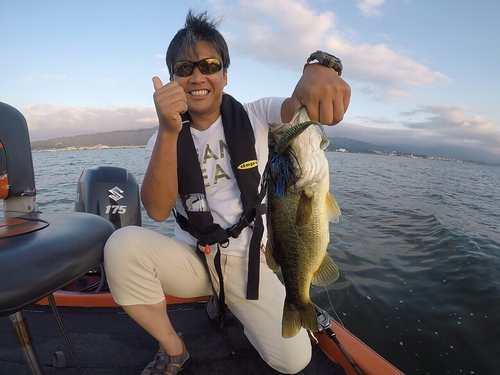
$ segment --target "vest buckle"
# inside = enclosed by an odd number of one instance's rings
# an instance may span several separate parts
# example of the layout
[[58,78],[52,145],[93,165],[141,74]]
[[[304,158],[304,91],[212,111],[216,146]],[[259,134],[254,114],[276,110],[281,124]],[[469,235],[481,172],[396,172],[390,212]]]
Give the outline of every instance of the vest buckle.
[[242,215],[238,221],[236,223],[226,230],[231,237],[236,239],[244,228],[250,225],[250,223],[247,218],[246,215]]

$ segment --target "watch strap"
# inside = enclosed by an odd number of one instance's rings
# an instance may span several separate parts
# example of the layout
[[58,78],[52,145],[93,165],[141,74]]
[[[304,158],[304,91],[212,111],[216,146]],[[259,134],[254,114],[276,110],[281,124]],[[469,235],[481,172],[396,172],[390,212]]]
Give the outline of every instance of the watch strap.
[[312,60],[317,60],[319,64],[320,64],[333,69],[337,72],[339,76],[342,74],[343,67],[340,59],[335,56],[325,52],[319,50],[312,53],[308,59],[306,65],[310,64]]

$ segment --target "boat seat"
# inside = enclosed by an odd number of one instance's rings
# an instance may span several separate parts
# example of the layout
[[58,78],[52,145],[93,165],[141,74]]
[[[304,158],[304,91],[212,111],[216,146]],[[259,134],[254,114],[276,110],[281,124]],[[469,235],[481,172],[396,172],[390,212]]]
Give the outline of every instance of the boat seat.
[[28,326],[22,310],[27,306],[45,297],[52,301],[54,313],[58,314],[52,293],[99,265],[103,259],[103,250],[105,242],[115,229],[113,224],[101,216],[83,212],[51,213],[42,213],[37,210],[35,182],[28,128],[24,117],[16,108],[0,102],[0,199],[3,199],[3,217],[0,221],[0,316],[9,315],[17,339],[32,374],[42,374],[43,370],[37,358],[31,339]]

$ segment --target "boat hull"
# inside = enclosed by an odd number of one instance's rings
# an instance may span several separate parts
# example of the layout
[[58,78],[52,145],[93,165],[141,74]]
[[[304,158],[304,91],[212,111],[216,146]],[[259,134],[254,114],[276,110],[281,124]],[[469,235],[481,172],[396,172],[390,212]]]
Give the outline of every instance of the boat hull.
[[[332,324],[331,328],[339,341],[345,350],[352,358],[364,375],[399,375],[404,374],[336,321],[332,318]],[[85,308],[114,308],[118,307],[109,292],[84,293],[60,290],[53,295],[58,306]],[[338,346],[328,335],[325,331],[314,333],[314,337],[317,339],[319,348],[324,352],[329,359],[341,366],[348,375],[358,375]],[[208,301],[208,296],[193,298],[178,298],[170,295],[166,295],[167,305],[171,307],[177,305],[181,306],[186,304],[201,303]],[[40,305],[49,305],[48,299],[44,298],[37,303]]]

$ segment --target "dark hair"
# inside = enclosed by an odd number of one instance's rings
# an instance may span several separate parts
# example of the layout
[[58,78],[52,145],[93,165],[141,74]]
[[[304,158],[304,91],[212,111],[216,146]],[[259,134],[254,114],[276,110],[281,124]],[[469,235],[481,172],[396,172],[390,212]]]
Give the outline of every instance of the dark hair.
[[172,74],[171,68],[178,55],[184,52],[195,54],[198,43],[205,42],[212,44],[220,55],[225,69],[229,67],[230,63],[230,59],[227,45],[225,40],[217,29],[219,22],[209,18],[206,11],[195,16],[190,8],[186,17],[186,22],[183,29],[178,31],[170,43],[166,55],[166,63],[170,74]]

